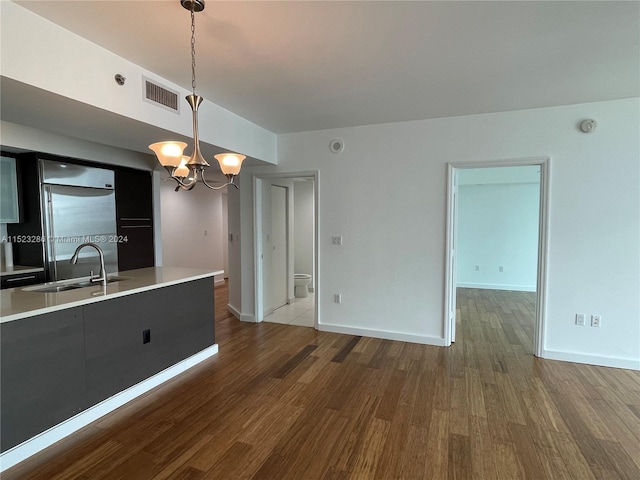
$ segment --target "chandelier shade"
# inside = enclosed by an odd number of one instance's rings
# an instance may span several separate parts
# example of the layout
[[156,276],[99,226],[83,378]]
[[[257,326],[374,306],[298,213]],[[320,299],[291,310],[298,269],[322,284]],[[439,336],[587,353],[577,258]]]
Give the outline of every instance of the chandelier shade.
[[218,154],[214,156],[219,163],[222,173],[226,175],[238,175],[240,171],[242,163],[246,157],[246,156],[238,154],[228,153],[224,153],[222,154]]
[[159,142],[149,145],[149,147],[156,155],[161,165],[165,167],[178,167],[182,161],[183,156],[183,152],[187,145],[185,142],[167,141]]
[[178,167],[174,170],[173,175],[175,177],[181,178],[185,178],[189,176],[190,172],[189,168],[187,167],[187,163],[189,159],[189,157],[187,156],[183,156],[181,161]]

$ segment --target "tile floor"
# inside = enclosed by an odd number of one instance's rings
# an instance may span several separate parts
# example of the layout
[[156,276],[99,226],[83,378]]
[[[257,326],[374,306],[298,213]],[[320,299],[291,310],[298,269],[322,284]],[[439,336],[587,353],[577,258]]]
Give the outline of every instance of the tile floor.
[[264,318],[264,322],[269,322],[294,325],[299,326],[314,327],[315,303],[315,294],[310,292],[307,298],[295,298],[293,303],[275,309],[272,314]]

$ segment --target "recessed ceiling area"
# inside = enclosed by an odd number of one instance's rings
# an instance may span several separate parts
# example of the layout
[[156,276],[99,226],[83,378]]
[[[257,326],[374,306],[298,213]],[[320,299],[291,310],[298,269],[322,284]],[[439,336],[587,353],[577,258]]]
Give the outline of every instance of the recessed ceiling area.
[[[381,1],[260,2],[208,0],[204,11],[196,15],[198,94],[275,133],[283,133],[554,106],[640,96],[640,2],[535,2]],[[35,13],[183,87],[190,89],[190,17],[177,1],[54,1],[16,1]]]

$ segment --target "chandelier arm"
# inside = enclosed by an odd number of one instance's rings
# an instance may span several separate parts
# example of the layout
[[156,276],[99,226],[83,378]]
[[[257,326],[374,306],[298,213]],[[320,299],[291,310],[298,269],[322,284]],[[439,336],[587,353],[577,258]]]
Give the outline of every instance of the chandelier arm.
[[183,189],[189,191],[193,189],[197,183],[194,181],[188,183],[185,183],[178,178],[174,177],[172,177],[179,185],[175,188],[179,189]]
[[184,182],[177,177],[172,176],[171,178],[173,178],[179,185],[175,188],[179,189],[181,188],[188,191],[193,189],[197,183],[197,179],[195,177],[192,181],[188,182]]
[[178,177],[174,175],[177,168],[172,166],[167,165],[165,168],[169,174],[171,178],[179,184],[177,188],[179,189],[181,188],[185,190],[192,190],[195,186],[197,182],[197,172],[193,172],[194,175],[192,180],[189,182],[184,182]]
[[229,176],[226,177],[230,180],[228,182],[223,185],[216,187],[209,184],[206,180],[204,176],[204,170],[201,175],[201,180],[204,185],[210,189],[215,190],[220,190],[230,185],[232,185],[238,188],[233,182],[233,177],[229,178]]

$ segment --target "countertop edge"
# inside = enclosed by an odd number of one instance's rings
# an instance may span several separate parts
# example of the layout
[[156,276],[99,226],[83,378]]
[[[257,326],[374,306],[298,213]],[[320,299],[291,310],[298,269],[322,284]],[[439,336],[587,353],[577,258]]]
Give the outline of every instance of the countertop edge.
[[[131,289],[126,291],[109,293],[102,296],[98,296],[56,305],[39,308],[0,317],[0,324],[49,313],[112,299],[126,296],[156,289],[211,277],[223,274],[225,270],[219,270],[210,272],[191,275],[178,279],[165,281]],[[121,273],[126,275],[126,271]]]
[[44,271],[44,267],[23,266],[15,265],[17,266],[4,266],[0,272],[0,277],[16,275],[33,273],[42,272]]

